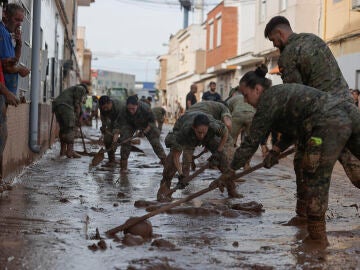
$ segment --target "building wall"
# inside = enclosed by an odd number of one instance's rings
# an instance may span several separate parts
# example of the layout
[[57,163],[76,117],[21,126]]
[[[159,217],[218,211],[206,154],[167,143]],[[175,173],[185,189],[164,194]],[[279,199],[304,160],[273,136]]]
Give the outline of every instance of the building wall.
[[[222,63],[227,59],[236,56],[237,54],[238,35],[237,28],[238,27],[237,20],[237,7],[225,7],[222,3],[215,8],[209,12],[206,23],[206,29],[207,33],[206,38],[206,47],[207,51],[206,58],[206,67],[208,68],[213,67]],[[220,27],[219,22],[221,18],[221,43],[217,47],[218,29]],[[210,29],[212,24],[214,26],[213,31],[213,38],[211,38]],[[213,42],[213,48],[210,47],[210,42]]]
[[52,118],[51,106],[47,104],[39,104],[39,134],[38,141],[42,150],[38,155],[32,152],[29,147],[29,126],[30,104],[21,104],[17,107],[9,106],[7,111],[8,135],[7,142],[4,150],[2,166],[3,177],[11,177],[19,173],[23,167],[28,165],[43,154],[54,141],[55,140],[55,136],[58,130],[55,117],[54,117],[53,121],[51,139],[51,143],[49,143],[50,136],[51,116]]
[[114,87],[123,87],[128,89],[130,95],[134,91],[135,87],[135,75],[116,72],[111,71],[101,70],[100,69],[95,72],[93,72],[93,75],[97,74],[96,78],[93,77],[92,80],[93,86],[97,86],[94,90],[95,93],[96,91],[96,95],[102,95],[106,94],[105,91],[106,89]]
[[[360,12],[352,9],[352,1],[339,1],[337,2],[325,0],[323,8],[323,39],[327,42],[335,57],[336,57],[343,74],[350,88],[360,88],[360,16]],[[337,18],[343,18],[340,20]]]

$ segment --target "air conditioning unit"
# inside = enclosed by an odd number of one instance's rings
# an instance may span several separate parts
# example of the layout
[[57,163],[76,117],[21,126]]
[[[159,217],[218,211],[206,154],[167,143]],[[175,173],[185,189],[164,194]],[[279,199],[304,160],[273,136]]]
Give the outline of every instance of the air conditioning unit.
[[360,11],[360,0],[352,0],[352,10]]

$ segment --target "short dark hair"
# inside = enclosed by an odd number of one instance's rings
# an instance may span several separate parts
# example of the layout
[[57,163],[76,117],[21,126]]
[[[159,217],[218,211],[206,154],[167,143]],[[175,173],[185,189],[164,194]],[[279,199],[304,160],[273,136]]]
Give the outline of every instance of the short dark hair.
[[216,86],[216,82],[212,81],[208,84],[210,85],[215,84]]
[[195,116],[193,123],[193,127],[197,127],[202,125],[209,126],[210,121],[208,117],[204,114],[199,114]]
[[359,96],[360,94],[360,90],[358,89],[352,89],[351,92],[356,92]]
[[12,17],[17,13],[15,12],[19,11],[24,13],[25,11],[23,7],[19,4],[15,3],[8,3],[10,4],[6,4],[4,8],[5,15],[8,17]]
[[152,97],[150,95],[149,97],[148,95],[147,100],[151,102],[152,101]]
[[276,16],[271,19],[270,20],[267,24],[265,28],[264,33],[265,38],[268,38],[271,32],[279,25],[286,25],[290,27],[291,28],[289,21],[285,17],[281,16]]
[[100,97],[99,101],[99,105],[102,106],[110,102],[111,100],[109,96],[105,95],[104,95]]
[[138,105],[138,100],[137,96],[129,96],[126,101],[126,105],[130,104],[134,105]]

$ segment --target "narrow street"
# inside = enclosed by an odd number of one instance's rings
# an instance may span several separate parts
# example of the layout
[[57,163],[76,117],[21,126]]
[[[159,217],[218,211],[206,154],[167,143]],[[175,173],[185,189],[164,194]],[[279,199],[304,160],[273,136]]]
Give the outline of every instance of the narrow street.
[[[306,236],[306,230],[299,228],[280,225],[294,215],[295,201],[295,179],[291,157],[286,158],[271,170],[261,169],[244,177],[245,182],[238,184],[238,190],[244,197],[240,199],[227,199],[227,194],[214,190],[168,213],[157,215],[149,219],[153,226],[153,238],[142,244],[132,246],[125,241],[120,231],[116,240],[107,238],[104,232],[123,223],[130,217],[147,214],[145,207],[135,207],[133,203],[141,201],[154,202],[161,178],[162,168],[146,139],[141,139],[141,145],[136,145],[146,153],[132,153],[129,160],[129,175],[119,175],[119,167],[109,168],[101,166],[106,160],[95,168],[88,167],[93,157],[84,155],[79,159],[59,158],[59,142],[52,146],[39,161],[26,168],[14,181],[14,189],[0,195],[0,269],[281,269],[360,269],[360,192],[347,178],[338,163],[335,168],[332,179],[327,217],[327,228],[330,245],[326,250],[320,251],[305,248],[300,241]],[[182,198],[208,186],[220,173],[215,170],[207,170],[193,181],[186,190],[173,193],[173,198]],[[93,127],[83,127],[88,152],[97,152],[101,146],[94,144],[101,134]],[[263,205],[263,212],[230,209],[234,204],[253,202]],[[97,229],[107,245],[101,248],[95,238]],[[255,165],[262,161],[259,150],[250,164]],[[161,136],[162,143],[171,126],[165,126]],[[83,151],[81,139],[76,139],[76,150]],[[196,163],[204,163],[208,156],[202,156]],[[116,159],[120,158],[118,149]]]

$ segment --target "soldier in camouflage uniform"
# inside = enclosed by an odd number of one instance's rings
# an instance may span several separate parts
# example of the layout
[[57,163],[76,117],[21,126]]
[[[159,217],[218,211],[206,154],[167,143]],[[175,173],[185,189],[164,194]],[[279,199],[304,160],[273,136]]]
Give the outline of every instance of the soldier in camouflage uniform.
[[[179,174],[179,184],[184,176],[179,160],[181,154],[184,149],[194,150],[196,146],[203,145],[214,155],[210,159],[217,162],[217,166],[221,172],[227,172],[228,168],[228,160],[224,151],[224,146],[228,136],[228,131],[225,125],[220,121],[215,119],[210,116],[197,111],[186,113],[177,120],[172,131],[166,136],[165,143],[168,148],[170,148],[170,152],[167,157],[164,166],[163,175],[157,195],[157,201],[166,201],[171,200],[171,195],[168,194],[170,189],[172,179],[177,170]],[[226,185],[230,197],[238,197],[235,184],[230,180]]]
[[[335,58],[329,48],[323,40],[314,34],[304,33],[297,34],[293,32],[288,20],[284,17],[280,16],[276,16],[269,21],[264,32],[266,38],[273,42],[274,47],[278,47],[281,53],[278,63],[282,78],[284,83],[298,83],[313,87],[317,89],[328,93],[340,100],[347,102],[347,106],[354,107],[351,97],[349,89]],[[294,160],[294,166],[297,179],[297,201],[296,210],[297,216],[293,219],[289,221],[288,225],[298,225],[305,217],[306,202],[304,198],[307,189],[302,177],[301,161],[305,146],[297,143],[297,151]],[[345,147],[338,159],[339,160],[349,178],[356,187],[360,188],[360,162]]]
[[88,93],[87,86],[83,84],[79,84],[68,88],[61,92],[59,96],[53,101],[52,107],[53,113],[55,113],[56,118],[60,128],[59,136],[61,145],[60,156],[66,155],[69,158],[80,158],[80,155],[73,150],[74,141],[75,137],[75,127],[80,125],[79,119],[81,114],[81,110],[82,104],[85,104],[86,98]]
[[106,150],[114,146],[109,152],[107,152],[109,160],[106,166],[115,166],[116,162],[115,161],[116,143],[118,139],[120,132],[120,125],[119,121],[120,113],[124,111],[125,106],[125,102],[115,99],[111,99],[110,97],[105,95],[100,97],[99,102],[100,109],[101,113],[101,117],[102,125],[100,129],[104,137],[104,143]]
[[[241,131],[241,141],[245,140],[244,139],[245,135],[248,135],[253,116],[254,116],[255,110],[252,106],[244,102],[244,98],[242,94],[238,92],[240,87],[237,87],[231,90],[229,97],[226,101],[228,104],[229,109],[231,113],[232,119],[232,125],[231,136],[234,141],[234,145],[236,148],[236,143],[239,135]],[[244,167],[244,169],[250,169],[250,159]]]
[[157,126],[160,132],[162,131],[162,127],[165,120],[166,112],[166,110],[164,108],[160,107],[155,107],[151,109],[154,115],[155,119],[156,123],[157,121]]
[[[154,116],[149,105],[143,102],[139,101],[136,96],[129,96],[126,102],[126,107],[122,110],[121,115],[120,121],[121,131],[121,140],[131,137],[139,129],[146,137],[149,141],[155,153],[159,158],[162,164],[165,162],[166,155],[162,146],[160,142],[160,131],[156,126]],[[127,143],[121,146],[121,151],[120,170],[123,174],[127,172],[128,158],[130,154],[131,148],[131,143]]]
[[[201,112],[212,117],[216,120],[222,121],[227,128],[229,132],[232,130],[232,123],[231,114],[227,106],[220,101],[219,102],[215,101],[209,101],[205,101],[199,102],[191,106],[185,113],[194,112]],[[185,176],[188,176],[189,174],[192,161],[193,150],[189,151],[184,149],[183,154],[183,171]],[[229,161],[232,157],[235,150],[233,141],[231,136],[228,136],[225,146],[225,152]]]
[[[257,108],[250,130],[250,134],[236,151],[231,164],[231,169],[236,170],[243,166],[256,150],[262,137],[271,129],[286,135],[281,137],[275,148],[271,150],[272,154],[264,158],[265,167],[269,168],[277,163],[279,154],[292,144],[293,140],[288,138],[295,138],[304,148],[301,162],[303,169],[303,178],[306,184],[305,198],[308,202],[306,210],[307,224],[309,235],[306,240],[323,245],[327,245],[325,214],[328,203],[328,195],[332,170],[345,145],[360,160],[360,112],[354,107],[347,106],[346,101],[335,98],[314,88],[299,84],[284,84],[271,87],[271,81],[265,77],[267,67],[246,73],[240,81],[241,90],[247,102]],[[219,182],[226,181],[231,175],[223,175]]]

